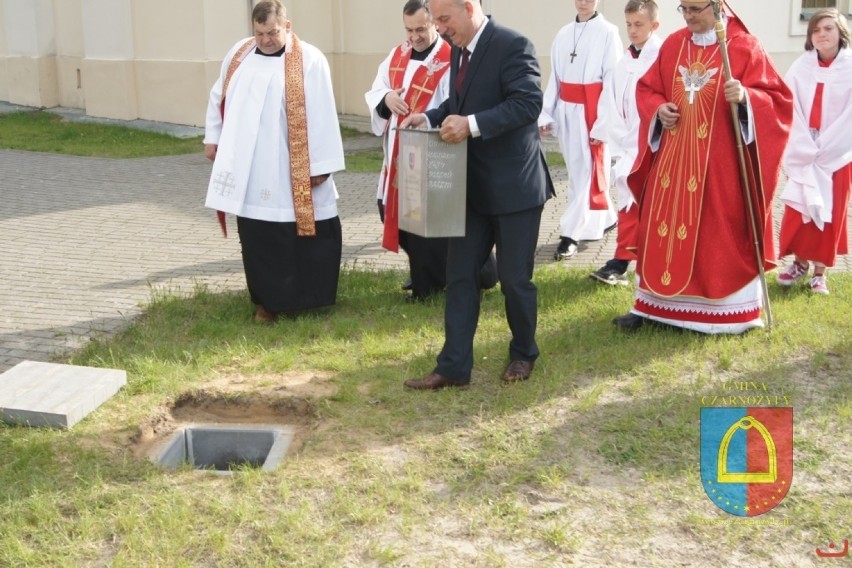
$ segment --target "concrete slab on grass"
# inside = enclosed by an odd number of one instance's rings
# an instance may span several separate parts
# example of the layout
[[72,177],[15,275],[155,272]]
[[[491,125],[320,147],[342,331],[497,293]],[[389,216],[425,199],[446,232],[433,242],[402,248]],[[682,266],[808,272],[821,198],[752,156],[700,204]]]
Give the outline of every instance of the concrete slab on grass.
[[0,375],[0,420],[6,423],[69,429],[117,393],[120,388],[126,384],[126,372],[122,370],[96,368],[31,361],[23,361]]

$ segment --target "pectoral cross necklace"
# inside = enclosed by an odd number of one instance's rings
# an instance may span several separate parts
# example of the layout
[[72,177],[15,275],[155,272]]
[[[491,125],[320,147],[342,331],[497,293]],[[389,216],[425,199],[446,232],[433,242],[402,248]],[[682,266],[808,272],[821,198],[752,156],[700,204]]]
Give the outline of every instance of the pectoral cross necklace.
[[575,24],[574,30],[574,47],[573,51],[569,54],[570,56],[570,63],[572,63],[577,55],[576,51],[577,51],[578,42],[582,39],[582,36],[587,28],[588,24],[588,20],[583,24],[585,24],[578,38],[576,33],[577,25],[580,23]]

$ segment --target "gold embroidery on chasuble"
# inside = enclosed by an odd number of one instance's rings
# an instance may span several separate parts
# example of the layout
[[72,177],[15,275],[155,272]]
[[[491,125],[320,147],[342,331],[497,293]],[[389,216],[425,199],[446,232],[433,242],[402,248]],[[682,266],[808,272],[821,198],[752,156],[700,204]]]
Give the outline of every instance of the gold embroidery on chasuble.
[[298,236],[316,236],[316,230],[312,198],[312,188],[310,180],[310,162],[308,148],[308,134],[301,42],[295,34],[291,34],[292,40],[291,48],[286,51],[284,56],[285,88],[285,102],[288,131],[288,144],[290,156],[291,181]]
[[677,105],[680,118],[676,129],[663,132],[660,149],[652,175],[648,181],[651,200],[647,209],[649,220],[647,225],[641,277],[643,286],[658,296],[669,297],[679,295],[690,283],[696,251],[707,170],[710,158],[710,143],[721,82],[719,73],[721,66],[718,45],[702,48],[691,45],[691,39],[686,39],[682,45],[671,89],[673,102]]

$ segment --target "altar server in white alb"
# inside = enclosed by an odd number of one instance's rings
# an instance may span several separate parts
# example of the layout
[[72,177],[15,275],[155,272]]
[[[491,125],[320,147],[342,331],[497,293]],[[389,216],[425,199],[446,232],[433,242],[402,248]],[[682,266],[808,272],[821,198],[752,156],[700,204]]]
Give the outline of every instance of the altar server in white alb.
[[446,287],[446,264],[448,240],[444,238],[427,239],[399,230],[398,212],[397,162],[399,151],[399,140],[396,129],[400,121],[410,114],[416,114],[435,108],[449,96],[450,45],[439,36],[425,0],[408,0],[403,7],[403,22],[408,40],[394,48],[380,65],[370,91],[364,95],[371,115],[371,125],[374,135],[383,136],[384,161],[379,180],[377,197],[380,215],[384,224],[382,246],[396,253],[401,245],[409,257],[412,298],[423,299]]
[[609,194],[610,152],[601,141],[604,137],[603,126],[598,124],[600,99],[604,83],[608,80],[623,52],[623,47],[617,28],[596,11],[600,0],[575,0],[577,15],[575,21],[562,28],[557,34],[551,49],[552,72],[544,95],[544,103],[539,125],[543,135],[553,134],[558,137],[568,172],[568,203],[560,221],[560,242],[555,255],[556,260],[574,257],[579,241],[598,240],[616,224],[616,212]]
[[655,32],[659,28],[658,7],[654,0],[629,0],[625,7],[626,30],[631,43],[605,85],[601,96],[606,105],[600,105],[602,113],[598,118],[605,132],[603,141],[607,144],[615,161],[612,171],[617,194],[618,219],[616,248],[614,256],[601,268],[590,275],[594,279],[609,285],[628,285],[627,270],[631,261],[635,261],[637,252],[638,208],[626,180],[638,154],[638,141],[640,120],[636,102],[636,84],[657,58],[662,40]]
[[331,173],[344,169],[344,157],[328,64],[324,55],[316,47],[301,41],[291,29],[284,5],[279,0],[263,0],[252,11],[254,37],[240,41],[226,54],[219,78],[211,90],[206,119],[205,155],[214,162],[205,206],[219,210],[224,229],[224,212],[236,215],[248,290],[256,307],[255,320],[272,323],[280,314],[335,304],[342,247],[341,227],[336,203],[337,193]]
[[793,63],[785,78],[793,93],[794,107],[793,126],[784,159],[789,181],[780,197],[786,206],[781,226],[780,239],[781,256],[794,255],[794,260],[778,277],[778,284],[789,286],[808,277],[810,261],[814,264],[814,276],[807,281],[810,292],[825,295],[829,293],[825,268],[834,266],[837,255],[848,254],[847,210],[852,188],[852,50],[850,46],[850,32],[844,16],[833,8],[817,11],[810,19],[807,31],[806,52]]

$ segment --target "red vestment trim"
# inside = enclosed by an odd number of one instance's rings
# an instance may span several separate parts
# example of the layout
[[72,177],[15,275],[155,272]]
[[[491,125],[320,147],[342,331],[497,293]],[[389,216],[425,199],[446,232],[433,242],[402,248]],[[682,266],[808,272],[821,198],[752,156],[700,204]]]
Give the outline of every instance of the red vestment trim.
[[[584,113],[587,129],[590,133],[592,127],[597,119],[598,102],[603,88],[603,83],[579,84],[559,82],[560,99],[565,102],[584,105]],[[605,193],[608,189],[605,176],[604,149],[603,143],[593,145],[589,144],[592,160],[592,170],[590,190],[590,210],[608,210],[608,205]]]
[[837,255],[845,255],[849,253],[848,244],[847,210],[852,190],[852,162],[834,173],[832,177],[833,205],[831,222],[825,223],[821,231],[813,221],[803,222],[801,213],[787,206],[782,217],[781,229],[780,256],[794,254],[798,257],[823,264],[830,268],[835,266]]
[[616,245],[616,250],[613,258],[620,260],[636,261],[637,238],[639,222],[639,207],[635,205],[628,210],[622,209],[618,211],[618,223]]
[[[817,83],[812,106],[811,113],[809,119],[809,127],[816,130],[821,129],[822,121],[822,113],[823,99],[824,83]],[[824,61],[818,58],[818,63],[821,68],[829,67],[834,60]]]
[[693,311],[678,311],[657,307],[637,299],[636,302],[636,308],[644,314],[661,318],[678,321],[687,321],[699,323],[716,324],[724,324],[745,323],[753,321],[760,317],[760,309],[755,309],[742,312],[723,314],[715,314]]

